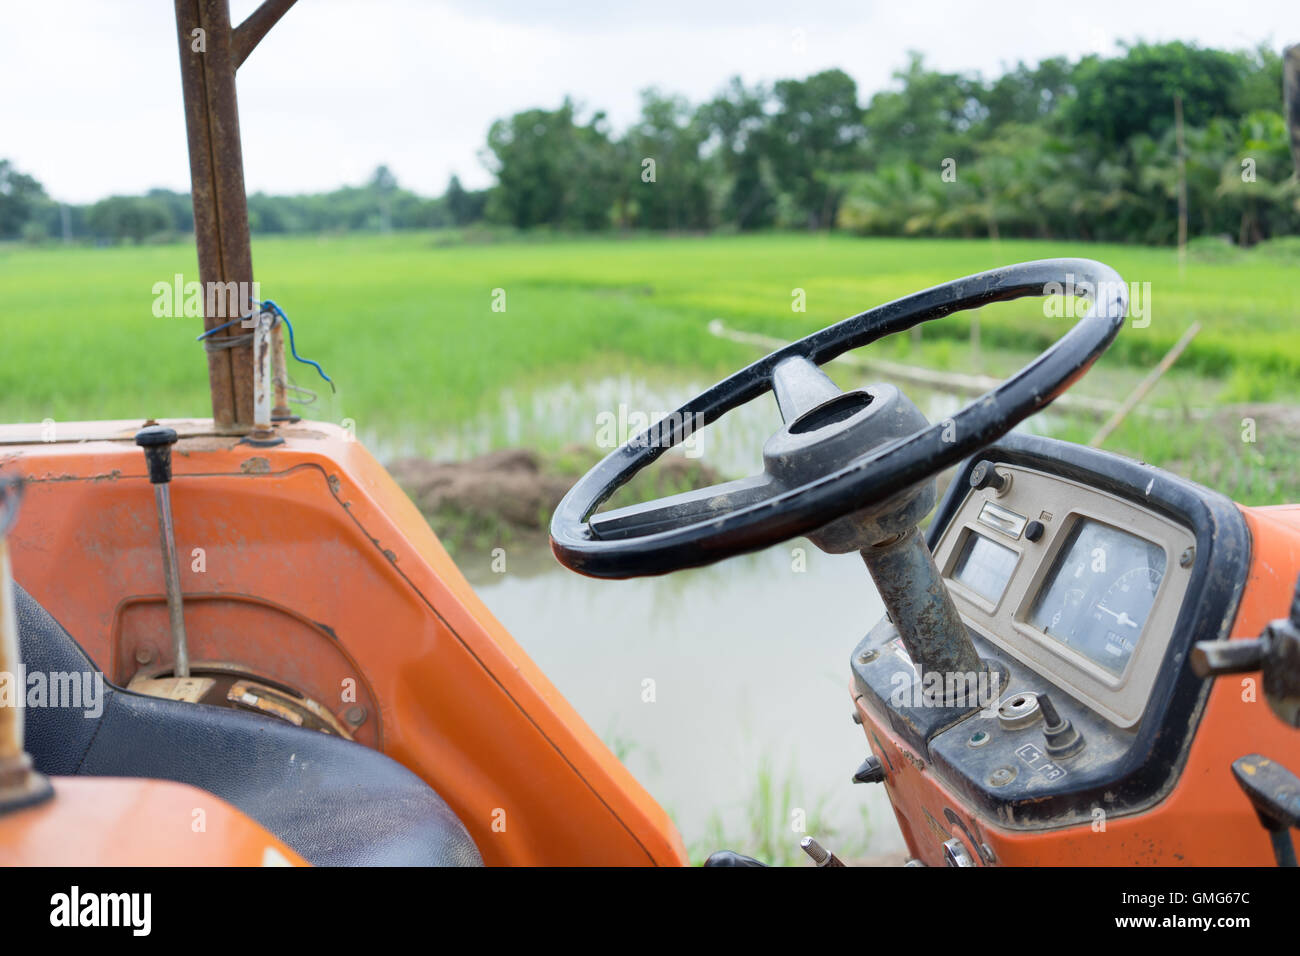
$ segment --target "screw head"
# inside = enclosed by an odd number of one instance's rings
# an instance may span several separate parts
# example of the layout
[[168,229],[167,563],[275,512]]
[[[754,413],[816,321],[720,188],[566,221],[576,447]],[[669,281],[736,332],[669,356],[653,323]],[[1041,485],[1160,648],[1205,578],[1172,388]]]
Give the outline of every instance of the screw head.
[[359,705],[349,707],[345,714],[345,720],[354,727],[359,726],[366,720],[367,714],[366,708]]
[[998,787],[1004,786],[1014,780],[1017,774],[1015,768],[1003,766],[996,769],[989,776],[988,781],[991,786]]

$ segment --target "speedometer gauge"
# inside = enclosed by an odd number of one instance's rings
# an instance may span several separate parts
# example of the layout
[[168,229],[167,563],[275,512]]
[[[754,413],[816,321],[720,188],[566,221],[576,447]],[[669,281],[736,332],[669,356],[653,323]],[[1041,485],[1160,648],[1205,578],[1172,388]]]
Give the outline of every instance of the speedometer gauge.
[[1105,633],[1100,648],[1100,653],[1125,662],[1132,654],[1150,611],[1163,576],[1163,571],[1149,567],[1125,571],[1111,584],[1093,608],[1092,616],[1098,627],[1098,634]]
[[1139,643],[1166,569],[1165,551],[1159,545],[1134,535],[1090,519],[1079,519],[1071,531],[1031,609],[1028,623],[1116,675],[1122,674]]

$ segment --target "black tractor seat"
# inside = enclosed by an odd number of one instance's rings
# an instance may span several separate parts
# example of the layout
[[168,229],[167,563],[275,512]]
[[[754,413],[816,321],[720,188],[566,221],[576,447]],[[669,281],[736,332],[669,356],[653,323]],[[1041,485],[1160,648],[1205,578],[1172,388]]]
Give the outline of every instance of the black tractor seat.
[[[351,741],[229,709],[144,696],[104,682],[102,715],[89,719],[81,709],[35,706],[25,710],[26,746],[38,770],[48,775],[84,775],[165,779],[195,786],[226,801],[257,821],[311,863],[318,865],[395,865],[482,866],[482,858],[463,824],[437,793],[414,774],[383,754]],[[99,670],[76,642],[23,588],[15,586],[21,655],[28,672],[81,673]]]

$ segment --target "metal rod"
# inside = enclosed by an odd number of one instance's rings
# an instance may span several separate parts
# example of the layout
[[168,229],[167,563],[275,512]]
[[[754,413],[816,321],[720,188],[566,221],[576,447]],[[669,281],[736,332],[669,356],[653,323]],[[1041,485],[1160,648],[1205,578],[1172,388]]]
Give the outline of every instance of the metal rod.
[[1268,831],[1274,854],[1278,867],[1290,868],[1297,866],[1297,858],[1290,827]]
[[291,420],[293,412],[288,405],[287,394],[288,376],[283,329],[281,323],[276,323],[271,330],[271,347],[273,366],[274,404],[271,415],[273,421]]
[[26,687],[20,683],[20,658],[12,576],[7,539],[0,528],[0,674],[6,675],[14,684],[15,702],[13,706],[0,706],[0,766],[21,759],[23,752],[23,710],[20,699],[25,693]]
[[812,836],[802,838],[800,844],[801,848],[810,856],[819,868],[834,867],[845,867],[844,863],[831,852],[826,849],[817,841]]
[[264,0],[264,2],[235,29],[232,36],[232,58],[236,68],[240,67],[256,46],[297,0]]
[[155,500],[158,514],[172,645],[174,664],[173,674],[177,677],[190,677],[190,667],[184,619],[183,600],[181,590],[179,565],[176,547],[168,482],[154,484]]
[[54,792],[47,779],[35,770],[32,759],[24,750],[24,712],[26,688],[25,673],[22,668],[17,623],[15,590],[7,534],[15,515],[22,486],[21,479],[11,476],[0,476],[0,675],[11,682],[12,698],[10,706],[0,706],[0,814],[39,802],[52,796]]
[[264,310],[258,314],[254,333],[253,406],[254,433],[269,433],[272,428],[273,359],[272,350],[272,328],[273,316]]

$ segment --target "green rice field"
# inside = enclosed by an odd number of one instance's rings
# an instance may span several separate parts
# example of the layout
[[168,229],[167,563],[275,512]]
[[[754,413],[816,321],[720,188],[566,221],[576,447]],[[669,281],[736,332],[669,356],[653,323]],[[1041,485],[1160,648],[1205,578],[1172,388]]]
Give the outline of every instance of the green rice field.
[[[307,414],[339,421],[350,417],[364,438],[400,429],[443,429],[482,411],[505,386],[516,390],[615,374],[687,374],[708,382],[757,357],[755,349],[711,336],[707,323],[719,318],[730,328],[790,339],[894,297],[995,265],[1056,255],[1102,259],[1141,287],[1150,325],[1127,328],[1078,390],[1121,399],[1194,320],[1204,328],[1147,403],[1226,410],[1216,426],[1197,418],[1173,429],[1133,416],[1105,446],[1159,463],[1170,463],[1254,502],[1296,499],[1295,410],[1300,374],[1300,256],[1287,239],[1245,253],[1223,248],[1195,249],[1181,269],[1174,249],[1030,241],[868,239],[805,234],[693,237],[522,238],[483,232],[299,237],[255,240],[254,258],[263,296],[274,298],[293,320],[300,353],[321,362],[339,386]],[[102,247],[0,246],[0,421],[210,415],[199,319],[154,316],[155,283],[198,279],[191,244]],[[1023,300],[982,309],[977,352],[965,314],[926,325],[919,344],[909,335],[875,346],[880,356],[938,369],[1008,373],[1066,329],[1071,319],[1046,317],[1040,300]],[[1237,473],[1207,458],[1207,439],[1242,453],[1233,415],[1242,403],[1265,403],[1267,423]],[[1066,423],[1066,437],[1085,439],[1097,423]],[[294,366],[297,383],[322,389],[310,367]]]

